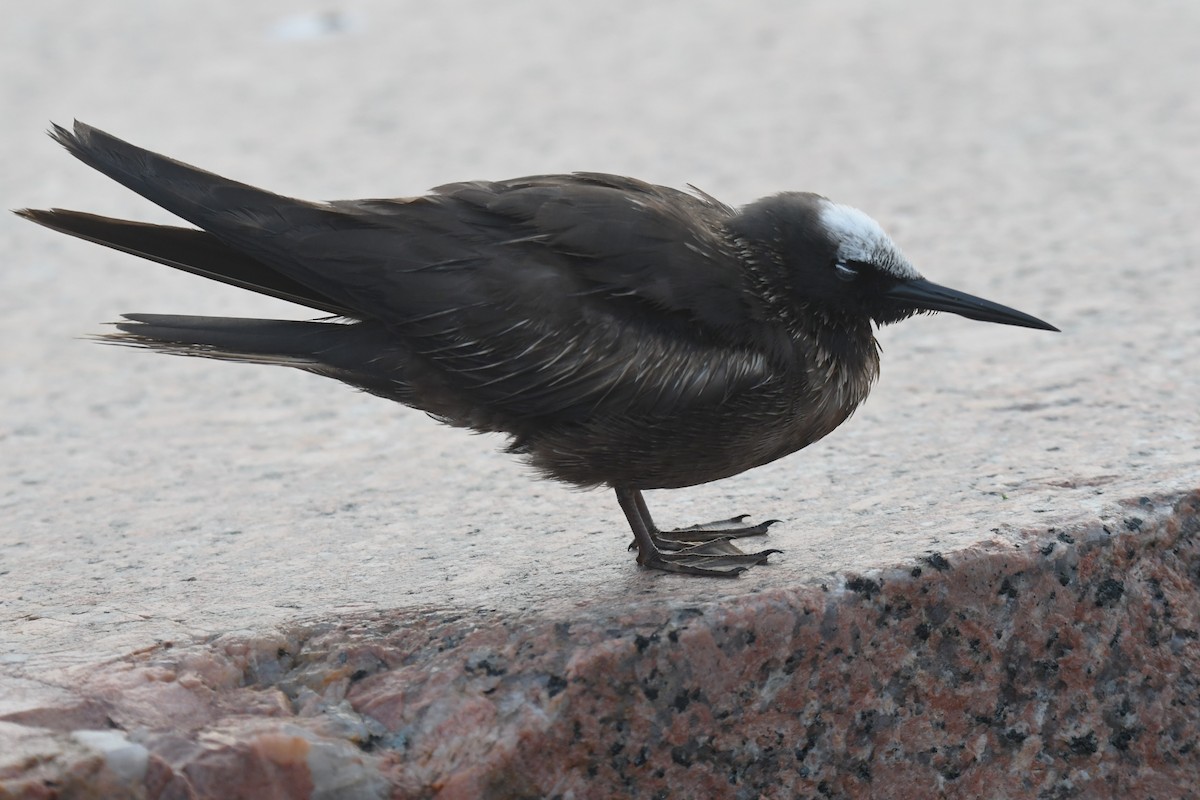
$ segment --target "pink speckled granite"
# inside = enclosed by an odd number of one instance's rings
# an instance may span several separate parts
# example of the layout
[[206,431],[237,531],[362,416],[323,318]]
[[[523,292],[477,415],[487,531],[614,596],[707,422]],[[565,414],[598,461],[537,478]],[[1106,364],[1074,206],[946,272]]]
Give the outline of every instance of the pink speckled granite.
[[[0,725],[0,742],[15,743],[0,759],[0,786],[13,797],[54,797],[53,786],[74,788],[63,796],[108,797],[119,787],[136,797],[397,797],[401,798],[818,797],[924,798],[929,797],[1188,797],[1200,779],[1200,496],[1200,491],[1173,501],[1146,497],[1125,506],[1118,525],[1029,533],[1019,546],[988,545],[885,573],[847,577],[843,585],[766,591],[721,604],[631,601],[618,607],[581,607],[575,619],[531,613],[520,619],[493,619],[485,612],[378,612],[263,639],[220,638],[203,645],[154,648],[106,666],[47,676],[21,709],[8,708]],[[101,709],[104,726],[125,751],[144,749],[139,770],[80,745],[68,732],[97,726]],[[15,731],[26,724],[39,728],[38,739]]]

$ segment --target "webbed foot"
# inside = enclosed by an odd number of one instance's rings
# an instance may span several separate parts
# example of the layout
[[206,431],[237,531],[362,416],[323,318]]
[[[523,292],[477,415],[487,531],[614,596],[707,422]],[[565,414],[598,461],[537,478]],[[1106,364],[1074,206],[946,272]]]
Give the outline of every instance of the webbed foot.
[[[688,526],[684,528],[662,531],[652,527],[649,533],[660,549],[675,550],[698,543],[726,540],[766,534],[769,527],[780,521],[773,519],[750,525],[740,525],[750,515],[740,515],[733,518]],[[629,546],[630,550],[638,549],[636,539]]]
[[639,490],[616,489],[617,497],[636,538],[629,548],[638,550],[638,563],[645,567],[676,573],[720,577],[735,577],[754,565],[766,563],[769,555],[781,552],[775,548],[747,554],[733,543],[732,539],[766,534],[768,527],[779,520],[770,520],[752,525],[741,524],[747,515],[666,531],[659,531],[653,522]]
[[726,540],[722,540],[736,553],[724,553],[712,552],[714,543],[706,543],[672,552],[664,552],[656,549],[647,554],[639,553],[639,564],[648,568],[683,574],[717,577],[736,577],[754,565],[766,563],[769,554],[782,552],[776,549],[770,549],[753,553],[743,553]]

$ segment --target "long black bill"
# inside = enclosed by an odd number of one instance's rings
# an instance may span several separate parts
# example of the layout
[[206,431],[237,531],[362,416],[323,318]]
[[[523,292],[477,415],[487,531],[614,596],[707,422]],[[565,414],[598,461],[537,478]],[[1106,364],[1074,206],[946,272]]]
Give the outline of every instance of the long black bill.
[[1055,326],[1017,310],[922,279],[902,281],[883,293],[886,297],[903,305],[924,310],[951,312],[970,319],[1051,331],[1060,331]]

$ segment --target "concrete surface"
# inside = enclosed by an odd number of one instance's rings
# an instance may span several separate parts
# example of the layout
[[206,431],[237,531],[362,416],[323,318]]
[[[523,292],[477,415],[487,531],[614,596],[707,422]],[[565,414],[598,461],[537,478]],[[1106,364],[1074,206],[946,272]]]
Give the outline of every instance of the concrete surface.
[[[912,566],[1008,553],[1015,564],[1056,537],[1137,539],[1142,526],[1190,537],[1188,493],[1200,487],[1200,109],[1193,84],[1200,71],[1200,7],[1169,2],[1016,2],[995,10],[947,2],[450,4],[359,2],[314,11],[283,2],[78,4],[50,0],[10,13],[0,33],[4,208],[59,206],[160,221],[167,216],[77,163],[40,134],[49,121],[78,117],[145,146],[277,191],[315,198],[412,194],[445,181],[578,169],[616,171],[678,186],[690,182],[734,204],[785,188],[812,189],[869,211],[929,278],[1015,306],[1061,326],[1059,336],[946,318],[921,318],[883,332],[883,378],[864,408],[826,441],[771,466],[714,485],[647,496],[659,522],[678,525],[738,513],[782,519],[768,541],[785,552],[737,581],[717,583],[637,571],[614,498],[535,481],[490,438],[465,436],[409,411],[300,373],[132,353],[79,340],[124,311],[304,316],[306,312],[48,233],[7,214],[0,219],[5,265],[0,274],[0,677],[8,699],[1,733],[65,775],[89,752],[125,753],[124,766],[175,763],[134,740],[72,736],[128,706],[128,694],[88,694],[88,685],[137,666],[166,643],[219,660],[230,635],[251,651],[323,626],[411,625],[421,637],[429,614],[532,631],[570,622],[576,632],[623,624],[637,610],[699,608],[737,616],[783,594],[799,609],[825,587],[850,604],[863,581],[908,574]],[[1128,758],[1103,735],[1086,762],[1047,776],[1049,792],[1071,772]],[[296,736],[272,731],[266,749],[286,763]],[[880,751],[869,752],[876,797],[890,777]],[[341,739],[312,746],[328,763],[346,763]],[[1195,663],[1195,644],[1182,633],[1172,670]],[[1172,602],[1195,608],[1198,590],[1181,578]],[[12,755],[0,777],[21,776],[29,764]],[[666,779],[693,774],[667,752]],[[817,793],[820,779],[797,777],[796,794]],[[1147,549],[1126,568],[1162,567]],[[943,793],[963,786],[939,771]],[[81,788],[109,780],[84,771]]]

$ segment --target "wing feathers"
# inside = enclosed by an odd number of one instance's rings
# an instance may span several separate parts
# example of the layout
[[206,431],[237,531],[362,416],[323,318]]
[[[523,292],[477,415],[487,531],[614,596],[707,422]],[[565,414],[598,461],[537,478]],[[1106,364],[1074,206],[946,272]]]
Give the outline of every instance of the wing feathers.
[[[355,345],[387,352],[381,360],[355,356],[356,379],[329,372],[356,385],[392,385],[400,358],[406,375],[436,375],[437,392],[456,391],[464,403],[522,418],[583,419],[601,405],[667,414],[688,403],[715,403],[769,381],[774,367],[761,344],[772,337],[723,230],[731,210],[712,199],[630,179],[594,173],[536,176],[508,181],[448,184],[423,197],[310,203],[260,190],[155,154],[78,122],[72,132],[56,126],[52,134],[77,158],[203,230],[144,225],[67,211],[22,212],[40,224],[200,275],[358,320],[379,321],[361,328]],[[247,356],[300,359],[314,337],[351,335],[281,324],[281,328],[255,329],[253,341],[238,350],[238,337],[252,333],[227,321],[206,321],[185,341],[183,318],[136,316],[118,334],[215,357]],[[418,384],[402,400],[422,407]],[[300,337],[299,354],[284,347],[289,336]]]
[[338,315],[352,315],[349,309],[230,247],[204,231],[128,221],[61,209],[41,210],[23,209],[16,212],[23,217],[51,229],[217,281]]

